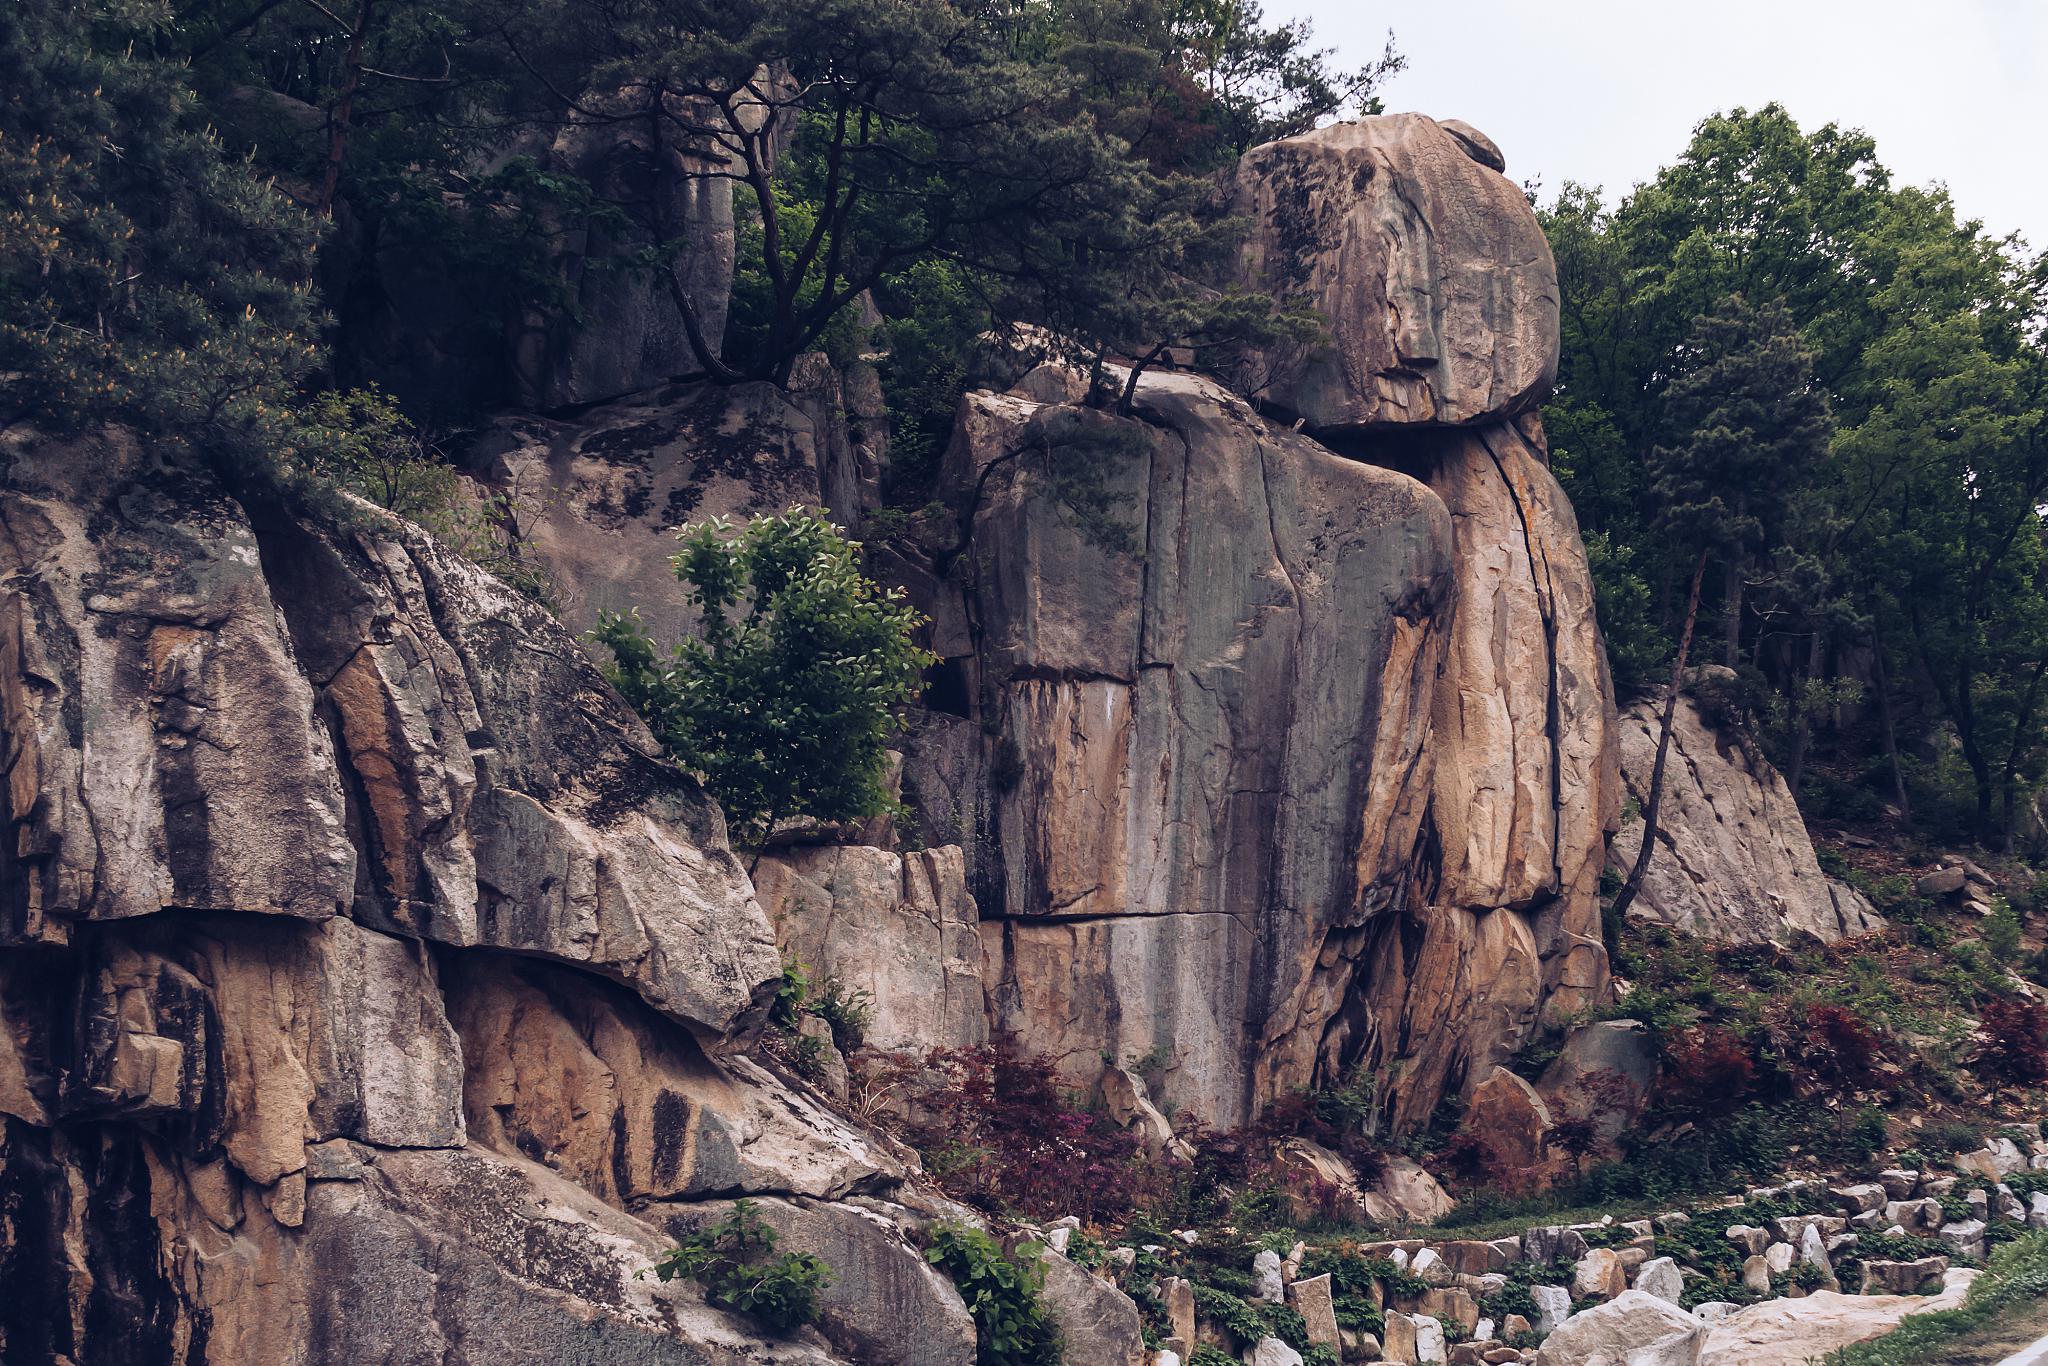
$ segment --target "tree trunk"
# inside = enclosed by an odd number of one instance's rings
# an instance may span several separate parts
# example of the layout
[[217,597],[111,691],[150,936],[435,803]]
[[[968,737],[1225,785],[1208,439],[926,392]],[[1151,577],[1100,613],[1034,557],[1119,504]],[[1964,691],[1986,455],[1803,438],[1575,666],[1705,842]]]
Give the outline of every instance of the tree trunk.
[[1881,639],[1873,630],[1871,638],[1874,658],[1881,729],[1887,759],[1894,783],[1896,804],[1904,826],[1911,827],[1913,820],[1897,744],[1889,689],[1885,650]]
[[1731,557],[1725,569],[1723,614],[1724,650],[1724,662],[1731,670],[1740,666],[1741,614],[1744,589],[1744,566],[1740,551],[1731,551]]
[[1656,841],[1658,815],[1663,791],[1663,782],[1676,704],[1683,681],[1687,656],[1697,619],[1701,587],[1707,560],[1707,551],[1703,548],[1699,554],[1691,579],[1686,613],[1660,721],[1657,750],[1643,816],[1644,830],[1638,855],[1612,905],[1612,915],[1620,921],[1637,895],[1649,865]]
[[1811,635],[1807,657],[1802,668],[1795,671],[1792,690],[1793,728],[1786,778],[1789,790],[1796,803],[1799,795],[1811,732],[1811,720],[1805,704],[1804,686],[1818,673],[1822,658],[1822,637],[1817,627]]
[[362,56],[366,33],[372,19],[375,0],[360,0],[345,60],[343,82],[330,118],[331,131],[318,209],[320,216],[331,218],[352,122],[353,102],[361,83],[363,67]]

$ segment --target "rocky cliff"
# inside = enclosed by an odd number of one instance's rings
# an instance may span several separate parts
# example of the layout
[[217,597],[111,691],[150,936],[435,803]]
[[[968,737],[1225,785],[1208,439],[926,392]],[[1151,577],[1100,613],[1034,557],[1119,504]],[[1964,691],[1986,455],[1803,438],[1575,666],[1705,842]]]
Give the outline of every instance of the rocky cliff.
[[[963,1361],[974,1331],[957,1294],[907,1243],[903,1160],[730,1049],[754,1026],[780,969],[772,928],[695,782],[660,762],[650,738],[551,617],[409,527],[363,511],[341,532],[252,514],[205,481],[113,436],[90,444],[10,443],[0,497],[0,712],[5,724],[6,909],[0,923],[0,1277],[0,1354],[11,1362],[395,1363],[549,1359],[588,1362]],[[763,1195],[795,1246],[830,1248],[842,1275],[819,1328],[781,1342],[644,1272],[677,1230],[733,1194]]]
[[[0,1276],[0,1338],[8,1362],[966,1361],[974,1335],[958,1292],[920,1258],[907,1232],[955,1212],[917,1185],[908,1157],[746,1056],[787,953],[876,996],[873,1044],[912,1051],[1010,1035],[1092,1088],[1110,1060],[1159,1059],[1159,1109],[1234,1127],[1293,1089],[1371,1076],[1383,1132],[1409,1130],[1487,1076],[1549,1013],[1580,1009],[1606,988],[1595,891],[1619,797],[1611,705],[1583,550],[1532,412],[1556,363],[1555,272],[1530,212],[1483,135],[1409,115],[1309,134],[1252,154],[1238,183],[1254,228],[1247,278],[1308,293],[1333,323],[1326,350],[1265,359],[1269,378],[1236,391],[1190,373],[1147,374],[1126,417],[1089,407],[1057,364],[965,396],[939,489],[961,554],[899,541],[877,556],[931,613],[941,665],[904,741],[908,834],[818,832],[767,853],[751,881],[694,781],[671,768],[570,635],[601,609],[641,605],[663,635],[692,620],[666,565],[671,528],[689,517],[820,501],[852,523],[872,506],[880,411],[871,371],[807,368],[790,392],[665,385],[558,418],[505,417],[474,452],[478,477],[537,496],[534,548],[554,575],[568,627],[408,526],[359,507],[329,524],[250,506],[118,434],[62,446],[17,433],[0,456],[0,718],[7,775],[0,934]],[[642,1272],[676,1233],[744,1196],[836,1270],[818,1327],[777,1340]],[[1120,1362],[1139,1352],[1129,1300],[1056,1261],[1072,1360]],[[1101,483],[1108,520],[1074,515],[1073,470]],[[576,341],[620,375],[643,363],[600,337]]]
[[[1533,414],[1556,366],[1556,274],[1536,219],[1482,134],[1408,114],[1326,129],[1254,151],[1238,173],[1239,206],[1255,223],[1243,265],[1247,283],[1303,296],[1331,321],[1326,345],[1247,360],[1234,391],[1191,374],[1147,374],[1127,419],[1089,409],[1073,376],[1054,363],[966,396],[939,482],[958,556],[899,542],[877,548],[879,564],[927,609],[942,667],[906,738],[905,793],[927,847],[959,846],[943,896],[913,899],[886,850],[770,856],[763,889],[784,948],[885,999],[943,1000],[927,1035],[889,1033],[891,1047],[952,1046],[1007,1032],[1093,1087],[1104,1059],[1163,1058],[1161,1107],[1233,1126],[1285,1091],[1370,1071],[1391,1127],[1422,1123],[1446,1091],[1470,1090],[1551,1011],[1577,1010],[1605,987],[1594,892],[1619,799],[1609,697],[1584,554]],[[815,499],[855,526],[869,507],[878,411],[861,371],[835,382],[820,371],[789,397],[657,389],[556,423],[515,422],[480,454],[477,468],[505,488],[525,474],[549,503],[536,536],[574,624],[633,600],[663,628],[686,628],[689,612],[666,567],[670,529],[683,518]],[[1063,484],[1079,470],[1098,481],[1110,528],[1076,516]],[[926,902],[964,908],[952,922],[901,913]],[[957,931],[978,922],[978,953]]]

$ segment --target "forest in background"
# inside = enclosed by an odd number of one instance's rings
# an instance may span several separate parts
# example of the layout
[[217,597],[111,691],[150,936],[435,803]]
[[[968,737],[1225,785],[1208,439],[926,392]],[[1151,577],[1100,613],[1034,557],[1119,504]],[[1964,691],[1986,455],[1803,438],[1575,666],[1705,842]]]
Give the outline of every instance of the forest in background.
[[1689,580],[1705,554],[1695,661],[1729,669],[1710,684],[1715,706],[1784,770],[1806,813],[1859,825],[1889,818],[1935,841],[1979,839],[2000,849],[2043,836],[2029,803],[2048,763],[2048,605],[2042,510],[2048,495],[2048,272],[2020,239],[1995,239],[1959,215],[1944,190],[1895,185],[1868,136],[1833,126],[1803,131],[1782,107],[1709,116],[1671,165],[1612,204],[1591,188],[1568,184],[1540,211],[1561,271],[1563,349],[1558,389],[1544,412],[1555,465],[1586,534],[1612,666],[1623,697],[1662,682],[1684,624]]

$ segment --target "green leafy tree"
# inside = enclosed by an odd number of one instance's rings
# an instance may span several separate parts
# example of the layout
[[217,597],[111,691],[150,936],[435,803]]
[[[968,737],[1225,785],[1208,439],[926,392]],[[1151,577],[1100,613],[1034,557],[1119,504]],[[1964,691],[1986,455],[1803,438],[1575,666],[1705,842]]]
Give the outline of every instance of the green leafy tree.
[[915,698],[932,655],[914,642],[922,619],[897,590],[882,590],[860,571],[859,548],[823,518],[794,509],[735,528],[719,518],[683,529],[676,570],[702,614],[699,636],[682,641],[664,659],[636,617],[604,614],[594,635],[614,656],[609,678],[646,718],[673,757],[704,774],[739,843],[758,847],[779,821],[803,815],[832,821],[865,818],[888,810],[885,745],[895,727],[895,709]]
[[1675,427],[1690,434],[1681,445],[1656,448],[1651,460],[1662,531],[1676,542],[1696,549],[1684,616],[1661,714],[1656,755],[1643,812],[1644,829],[1640,851],[1613,903],[1612,914],[1619,921],[1637,895],[1655,849],[1671,727],[1699,609],[1701,586],[1709,559],[1717,551],[1738,565],[1762,530],[1756,508],[1773,482],[1793,481],[1824,458],[1833,426],[1826,398],[1814,382],[1811,359],[1784,309],[1755,308],[1733,295],[1698,323],[1683,352],[1686,366],[1671,382],[1669,402]]

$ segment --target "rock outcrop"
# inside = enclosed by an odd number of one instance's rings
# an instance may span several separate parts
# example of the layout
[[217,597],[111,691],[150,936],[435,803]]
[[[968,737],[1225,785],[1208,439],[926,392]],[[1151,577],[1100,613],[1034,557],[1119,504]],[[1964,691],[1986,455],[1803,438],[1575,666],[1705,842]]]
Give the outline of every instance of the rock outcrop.
[[[1882,927],[1882,920],[1862,894],[1822,873],[1799,812],[1781,775],[1750,744],[1716,726],[1690,694],[1681,696],[1675,713],[1658,834],[1660,844],[1629,914],[1719,942],[1739,944],[1786,940],[1802,931],[1830,942]],[[1647,698],[1622,711],[1618,725],[1623,781],[1638,807],[1646,800],[1654,760],[1661,703]],[[1641,849],[1642,821],[1624,820],[1608,852],[1613,867],[1626,872]]]
[[0,1272],[0,1353],[10,1362],[396,1363],[465,1358],[761,1363],[872,1360],[861,1342],[929,1333],[932,1297],[875,1298],[859,1322],[765,1341],[753,1323],[706,1306],[695,1286],[643,1276],[670,1238],[644,1215],[747,1192],[888,1225],[904,1165],[802,1094],[729,1050],[759,1019],[781,969],[772,928],[697,784],[661,761],[644,729],[548,615],[409,527],[360,508],[332,530],[245,511],[207,478],[114,435],[61,447],[12,437],[0,490],[0,717],[4,722],[7,911],[0,923]]
[[1335,124],[1253,149],[1239,166],[1236,211],[1253,221],[1243,274],[1250,287],[1303,300],[1329,320],[1328,341],[1254,356],[1237,377],[1245,388],[1319,432],[1416,423],[1459,424],[1508,418],[1538,405],[1550,387],[1558,360],[1559,290],[1550,248],[1519,187],[1500,174],[1504,161],[1490,141],[1469,126],[1404,113]]
[[550,599],[572,631],[588,631],[601,611],[638,612],[656,641],[671,645],[695,625],[697,614],[670,564],[679,526],[716,517],[738,520],[799,506],[827,508],[841,523],[856,523],[873,496],[881,442],[882,401],[872,367],[856,366],[842,376],[819,357],[806,357],[786,391],[766,383],[661,385],[591,409],[570,420],[523,414],[500,417],[468,449],[469,466],[524,527],[527,553],[548,573]]
[[[1164,1107],[1235,1125],[1282,1092],[1361,1067],[1380,1073],[1394,1123],[1417,1123],[1443,1093],[1512,1052],[1547,1002],[1576,1010],[1605,982],[1592,902],[1614,797],[1604,676],[1582,550],[1535,434],[1509,424],[1427,436],[1400,450],[1411,475],[1348,456],[1259,418],[1224,389],[1188,376],[1145,377],[1128,421],[1029,396],[1061,392],[1043,379],[967,400],[948,462],[952,489],[979,489],[968,605],[979,643],[974,694],[1015,779],[993,795],[1000,868],[983,870],[983,918],[1002,922],[987,964],[993,1025],[1083,1073],[1098,1056],[1165,1055]],[[1062,468],[1092,460],[1129,522],[1124,546],[1076,526],[1057,493]]]
[[[1148,373],[1126,418],[1081,403],[1080,377],[1052,363],[962,403],[938,491],[972,526],[958,555],[897,541],[875,559],[930,615],[940,669],[905,739],[904,793],[925,843],[960,847],[964,893],[920,899],[910,863],[888,851],[826,846],[770,854],[759,872],[784,950],[876,999],[889,1046],[941,1047],[1009,1033],[1092,1089],[1106,1058],[1164,1057],[1153,1103],[1233,1126],[1285,1091],[1371,1071],[1393,1127],[1423,1123],[1446,1091],[1471,1091],[1542,1017],[1590,1006],[1607,981],[1594,894],[1618,803],[1610,701],[1584,552],[1533,414],[1557,354],[1555,277],[1539,225],[1479,134],[1407,115],[1327,129],[1253,152],[1239,184],[1263,218],[1249,269],[1265,285],[1306,288],[1331,317],[1337,358],[1297,357],[1294,388],[1255,386],[1262,401],[1306,417],[1311,436],[1193,375]],[[478,460],[500,490],[527,476],[550,504],[534,534],[571,626],[635,602],[661,637],[687,628],[692,616],[667,564],[672,526],[690,516],[819,500],[857,521],[876,425],[851,375],[835,405],[767,394],[654,391],[555,423],[508,420]],[[971,898],[982,943],[970,953],[954,913]]]

